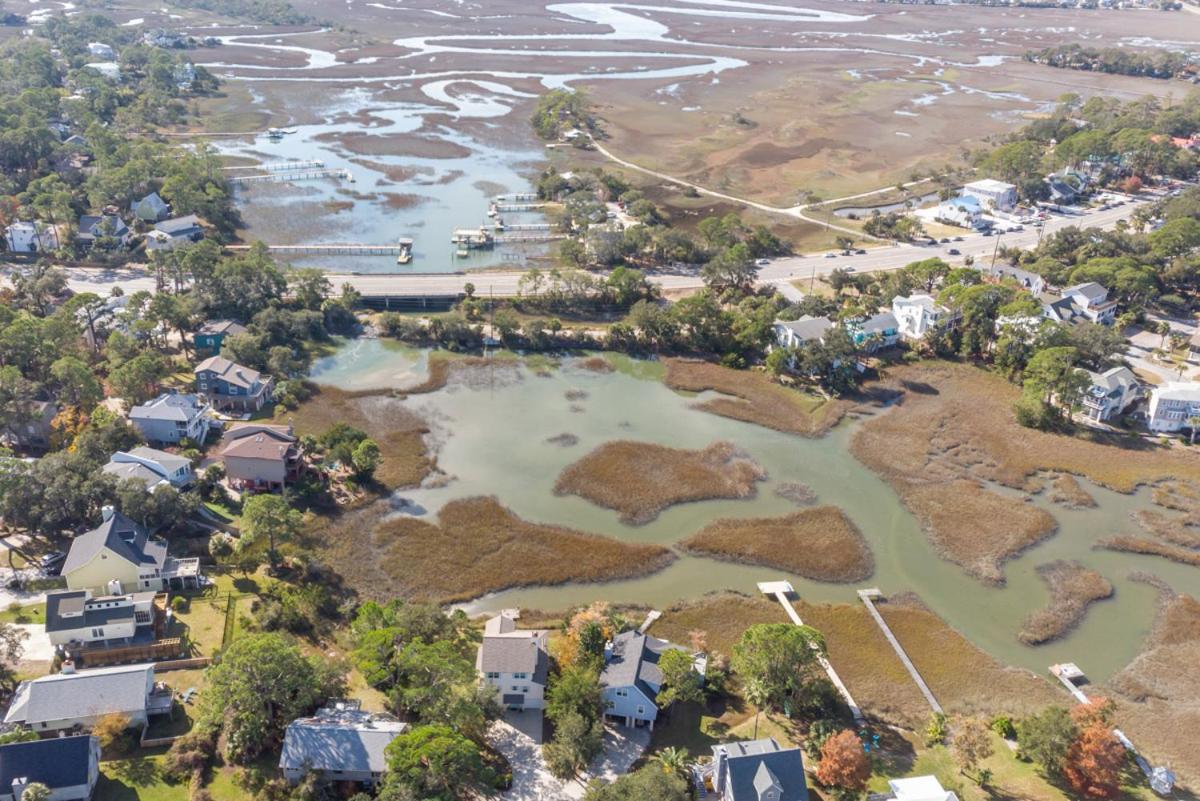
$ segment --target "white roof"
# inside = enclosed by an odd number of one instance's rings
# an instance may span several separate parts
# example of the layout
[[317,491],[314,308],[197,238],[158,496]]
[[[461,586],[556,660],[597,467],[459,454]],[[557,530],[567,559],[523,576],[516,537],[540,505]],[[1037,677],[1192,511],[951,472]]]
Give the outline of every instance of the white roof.
[[983,179],[963,185],[965,190],[974,190],[986,192],[1001,192],[1015,189],[1014,185],[994,179]]
[[922,776],[909,778],[889,780],[889,785],[894,797],[895,801],[957,801],[957,796],[952,792],[946,791],[935,776]]
[[1200,382],[1169,382],[1152,389],[1153,398],[1190,401],[1200,401]]
[[932,296],[925,294],[915,294],[911,296],[896,296],[893,300],[893,306],[903,306],[907,305],[916,306],[920,306],[931,310],[938,307],[935,300]]

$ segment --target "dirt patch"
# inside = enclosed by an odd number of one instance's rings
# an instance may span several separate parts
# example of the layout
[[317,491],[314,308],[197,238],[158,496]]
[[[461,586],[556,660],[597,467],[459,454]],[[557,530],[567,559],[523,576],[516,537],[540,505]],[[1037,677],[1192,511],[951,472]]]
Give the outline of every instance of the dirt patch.
[[1049,497],[1052,502],[1070,509],[1076,509],[1093,508],[1097,505],[1095,499],[1082,487],[1074,476],[1063,474],[1059,474],[1052,480]]
[[337,423],[342,422],[364,431],[379,444],[382,458],[375,474],[376,480],[390,489],[417,485],[434,470],[434,462],[426,446],[425,436],[430,430],[425,420],[406,406],[403,401],[386,392],[352,393],[331,387],[321,387],[312,385],[312,396],[295,410],[285,413],[299,435],[319,435]]
[[714,499],[742,499],[756,495],[756,484],[767,477],[762,468],[730,443],[720,442],[694,451],[635,441],[614,441],[601,446],[565,469],[556,482],[555,493],[559,495],[573,494],[620,513],[622,522],[632,525],[645,524],[656,518],[661,511],[675,504]]
[[596,582],[645,575],[659,570],[675,558],[668,549],[660,546],[630,543],[561,527],[531,523],[518,517],[492,497],[456,500],[443,507],[436,522],[404,516],[380,522],[365,537],[380,568],[393,583],[377,590],[386,595],[397,594],[440,602],[459,601],[518,586],[551,585],[577,581]]
[[470,156],[470,150],[462,145],[445,140],[420,137],[409,134],[373,134],[362,132],[330,132],[313,137],[316,141],[337,143],[346,150],[355,154],[369,156],[387,155],[434,159],[461,159]]
[[864,580],[874,572],[873,556],[862,534],[841,509],[831,505],[803,510],[780,518],[719,519],[679,544],[686,551],[725,560],[777,568],[818,581],[845,583]]
[[848,407],[844,402],[822,400],[776,384],[764,372],[736,370],[708,362],[683,359],[667,359],[666,385],[673,389],[691,392],[715,391],[732,397],[707,400],[695,404],[695,408],[732,419],[755,424],[783,432],[815,437],[823,435],[841,419]]
[[1134,519],[1145,532],[1178,546],[1195,549],[1200,549],[1200,532],[1197,528],[1195,518],[1191,516],[1184,518],[1175,518],[1150,510],[1139,510],[1133,514]]
[[1114,591],[1112,584],[1100,574],[1078,563],[1061,560],[1038,566],[1037,573],[1050,588],[1051,600],[1047,606],[1030,614],[1017,638],[1027,645],[1039,645],[1062,637],[1081,622],[1090,604],[1111,597]]
[[1158,556],[1182,564],[1200,567],[1200,551],[1173,545],[1156,540],[1128,535],[1123,535],[1100,541],[1096,547],[1114,551]]
[[1192,596],[1177,593],[1152,577],[1137,575],[1132,577],[1160,587],[1159,605],[1154,627],[1140,654],[1107,684],[1117,702],[1117,723],[1154,765],[1168,763],[1179,775],[1180,781],[1193,788],[1200,780],[1200,752],[1186,732],[1196,731],[1200,724],[1200,670],[1195,669],[1200,660],[1200,603]]
[[775,495],[790,501],[799,506],[807,506],[817,502],[818,497],[811,487],[805,484],[797,482],[786,482],[778,485],[774,491]]

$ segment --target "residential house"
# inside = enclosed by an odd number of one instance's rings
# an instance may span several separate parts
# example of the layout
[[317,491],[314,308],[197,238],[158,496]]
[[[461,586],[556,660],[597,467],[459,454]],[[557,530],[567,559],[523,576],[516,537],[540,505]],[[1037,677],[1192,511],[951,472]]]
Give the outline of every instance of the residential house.
[[970,196],[962,195],[942,202],[937,207],[934,213],[935,220],[940,222],[964,228],[977,228],[983,223],[983,209],[978,200]]
[[319,710],[313,717],[298,719],[289,724],[285,732],[279,767],[290,784],[298,784],[309,772],[317,772],[324,781],[353,782],[373,787],[379,782],[387,768],[386,746],[407,728],[407,724],[390,715],[361,711],[358,701],[341,701]]
[[1189,419],[1200,416],[1200,382],[1169,382],[1155,387],[1151,390],[1148,411],[1148,426],[1151,431],[1163,433],[1177,432],[1190,426]]
[[710,777],[713,791],[719,801],[807,801],[808,795],[802,753],[800,748],[783,748],[772,737],[751,741],[734,742],[712,746],[713,756]]
[[793,348],[798,347],[810,341],[820,341],[826,331],[836,324],[832,321],[823,317],[815,317],[805,315],[794,321],[786,321],[776,320],[773,326],[777,345],[784,348]]
[[941,328],[950,324],[954,318],[953,311],[937,303],[932,296],[925,294],[915,294],[911,296],[896,296],[892,302],[892,314],[896,318],[899,336],[905,340],[914,341],[921,341],[930,330]]
[[1050,201],[1055,204],[1068,205],[1074,204],[1087,190],[1089,183],[1087,176],[1073,171],[1065,170],[1045,177],[1045,182],[1049,191]]
[[242,424],[233,426],[224,435],[224,446],[219,454],[224,463],[227,478],[232,486],[240,490],[279,490],[299,477],[304,467],[303,452],[298,440],[290,426],[258,424]]
[[958,797],[954,792],[945,790],[935,776],[921,776],[908,778],[888,780],[891,795],[888,801],[959,801]]
[[180,32],[163,29],[148,30],[144,32],[141,39],[142,43],[150,46],[162,48],[181,48],[187,46],[189,37]]
[[131,726],[143,726],[148,722],[150,715],[170,713],[172,698],[169,690],[164,693],[154,686],[154,665],[146,664],[101,668],[78,673],[70,662],[63,664],[63,672],[21,682],[18,686],[3,721],[7,725],[22,725],[40,733],[60,732],[78,727],[88,730],[106,715],[121,714],[129,719]]
[[147,233],[146,240],[147,250],[172,250],[182,245],[193,243],[203,238],[204,232],[197,216],[193,215],[164,220],[156,224],[153,230]]
[[852,340],[857,347],[866,352],[872,353],[879,349],[894,346],[899,339],[899,322],[892,312],[882,312],[864,320],[860,319],[846,322],[845,326]]
[[7,419],[0,430],[0,444],[26,451],[42,451],[50,448],[52,433],[52,421],[58,415],[59,407],[52,401],[30,401],[24,404],[24,413],[14,419]]
[[209,401],[216,410],[223,411],[255,412],[272,401],[273,378],[219,356],[211,356],[200,363],[194,370],[198,389]]
[[190,62],[184,62],[176,65],[173,69],[172,76],[177,88],[184,91],[190,90],[197,78],[197,74],[195,66]]
[[38,783],[50,790],[48,801],[90,801],[100,774],[99,765],[101,750],[98,738],[87,734],[0,745],[0,801],[21,801],[24,790],[31,784]]
[[209,320],[196,331],[193,337],[195,347],[197,351],[213,354],[219,354],[227,337],[238,334],[247,333],[248,329],[234,320]]
[[121,647],[139,643],[148,643],[158,640],[166,626],[166,610],[165,595],[160,599],[155,592],[93,596],[90,590],[68,590],[46,593],[46,635],[52,645],[65,651],[81,648],[100,649]]
[[131,409],[129,415],[132,424],[140,431],[147,441],[154,443],[176,444],[185,439],[201,444],[206,437],[210,426],[211,406],[198,395],[188,394],[164,393],[156,398]]
[[122,79],[122,75],[120,67],[117,63],[105,61],[103,62],[94,62],[85,64],[84,68],[93,70],[102,77],[114,83],[119,83]]
[[157,192],[153,192],[135,202],[132,207],[132,212],[139,219],[151,223],[156,223],[165,219],[169,213],[169,205],[161,198]]
[[83,337],[89,347],[98,350],[103,347],[112,332],[117,331],[129,335],[130,327],[122,313],[127,307],[130,299],[128,295],[109,296],[96,304],[90,304],[77,310],[75,315],[83,330]]
[[1047,283],[1043,277],[1035,273],[1004,263],[998,263],[992,265],[985,270],[986,277],[995,282],[1000,283],[1008,281],[1013,282],[1018,286],[1034,295],[1040,295],[1047,290]]
[[99,42],[90,42],[87,46],[89,54],[95,58],[107,61],[116,61],[116,53],[113,47],[107,44]]
[[1063,297],[1071,299],[1078,308],[1078,314],[1094,323],[1109,325],[1115,321],[1118,305],[1117,301],[1109,299],[1108,290],[1097,282],[1088,282],[1065,288],[1061,293]]
[[[687,651],[680,646],[634,631],[628,631],[617,635],[605,648],[604,659],[605,663],[600,678],[607,716],[621,720],[628,726],[646,725],[652,728],[658,714],[656,698],[663,682],[663,677],[658,665],[661,655],[668,650]],[[708,661],[702,654],[692,654],[694,667],[703,676]]]
[[193,474],[190,460],[184,457],[147,447],[137,447],[128,452],[119,451],[113,454],[109,461],[102,469],[106,473],[116,476],[120,480],[132,478],[142,481],[145,485],[147,490],[152,492],[160,486],[181,488],[191,483]]
[[1016,187],[1011,184],[992,179],[985,179],[965,184],[962,189],[962,196],[976,199],[984,210],[1009,211],[1016,207],[1018,199]]
[[1092,384],[1083,392],[1082,403],[1082,412],[1092,421],[1103,422],[1120,415],[1140,396],[1140,385],[1136,376],[1129,368],[1121,366],[1112,368],[1102,373],[1087,371]]
[[132,237],[132,233],[126,224],[120,217],[113,215],[84,215],[80,217],[75,240],[87,248],[92,247],[98,239],[105,238],[115,239],[121,247],[127,247]]
[[147,591],[156,592],[197,586],[199,582],[199,560],[195,558],[177,559],[169,556],[167,542],[150,536],[146,528],[110,507],[104,507],[104,520],[100,526],[73,539],[61,572],[70,590],[83,590],[114,594],[132,591]]
[[1037,298],[1042,305],[1042,313],[1044,318],[1055,322],[1066,323],[1073,322],[1078,316],[1078,309],[1073,299],[1049,293],[1040,293]]
[[11,253],[25,253],[30,254],[51,252],[60,249],[60,242],[57,227],[37,221],[15,221],[8,226],[5,236],[7,250]]
[[510,710],[543,709],[545,705],[544,696],[549,664],[547,648],[548,632],[544,630],[521,630],[516,627],[516,613],[506,611],[486,621],[482,642],[477,653],[476,668],[482,680],[493,688],[501,704]]

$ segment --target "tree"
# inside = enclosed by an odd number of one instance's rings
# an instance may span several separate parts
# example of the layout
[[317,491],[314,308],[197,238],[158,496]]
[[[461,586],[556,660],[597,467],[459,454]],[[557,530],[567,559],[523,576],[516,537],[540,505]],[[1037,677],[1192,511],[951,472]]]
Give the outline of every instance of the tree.
[[351,460],[355,470],[356,476],[359,480],[368,481],[372,478],[381,460],[381,453],[378,445],[373,439],[367,438],[359,442],[353,450]]
[[964,773],[976,771],[980,763],[993,754],[991,732],[986,722],[978,718],[969,718],[962,721],[955,727],[952,738],[952,749],[956,760]]
[[1051,705],[1037,714],[1020,721],[1017,725],[1017,739],[1020,753],[1040,766],[1043,771],[1051,776],[1060,776],[1063,761],[1076,737],[1078,730],[1066,708]]
[[129,717],[121,713],[110,713],[99,719],[93,727],[92,734],[98,738],[102,749],[110,749],[121,740],[129,729],[131,724]]
[[841,801],[846,801],[860,797],[864,790],[871,773],[871,767],[859,738],[852,730],[845,729],[827,738],[821,749],[821,756],[816,773],[816,778],[824,785],[833,789],[834,796]]
[[576,712],[569,712],[556,720],[554,738],[543,747],[543,753],[548,769],[559,779],[570,779],[577,775],[602,751],[604,730],[601,720],[589,721]]
[[288,639],[277,633],[247,634],[234,640],[223,652],[220,661],[208,669],[208,689],[202,697],[199,717],[201,724],[219,732],[225,745],[227,759],[242,765],[279,744],[286,726],[295,719],[309,714],[327,698],[342,695],[345,687],[343,670],[323,656],[308,658]]
[[51,791],[45,784],[38,782],[30,782],[24,789],[21,794],[21,801],[50,801],[51,795]]
[[704,265],[701,271],[701,276],[708,287],[718,290],[729,288],[749,288],[757,276],[758,270],[749,247],[744,243],[738,243],[724,250]]
[[102,389],[87,364],[73,356],[64,356],[51,364],[50,372],[56,386],[58,398],[66,405],[81,407],[87,411],[103,397]]
[[845,235],[840,235],[835,238],[835,244],[838,250],[845,252],[849,251],[854,247],[855,241],[853,238]]
[[267,539],[267,555],[272,571],[278,567],[277,543],[289,541],[299,531],[302,521],[300,512],[292,508],[283,496],[270,494],[259,494],[246,499],[243,504],[241,536],[238,541],[237,550],[244,551]]
[[1194,445],[1197,432],[1197,429],[1200,428],[1200,416],[1190,416],[1186,419],[1186,423],[1190,429],[1189,434],[1189,444]]
[[803,706],[814,689],[819,674],[818,657],[826,651],[823,637],[815,629],[784,624],[756,624],[747,629],[733,649],[732,668],[746,680],[756,682],[761,686],[766,704],[781,710],[786,705]]
[[18,726],[18,727],[0,734],[0,745],[5,745],[17,743],[35,742],[41,739],[38,733],[34,730]]
[[686,780],[688,776],[688,752],[682,747],[670,746],[663,749],[653,756],[653,760],[669,775],[673,775]]
[[438,797],[462,798],[469,789],[489,783],[492,771],[483,764],[478,746],[448,726],[438,725],[427,725],[410,728],[389,743],[385,750],[388,769],[386,783],[406,785],[423,797],[433,794]]
[[572,714],[578,714],[590,723],[601,720],[603,711],[602,690],[597,672],[592,664],[580,663],[564,668],[548,689],[546,703],[546,715],[553,721],[557,722]]
[[677,776],[667,774],[651,764],[633,772],[619,777],[609,785],[598,779],[591,781],[583,801],[689,801],[688,784]]
[[692,655],[683,650],[673,648],[665,651],[659,659],[659,668],[663,676],[662,687],[657,696],[657,702],[660,707],[667,707],[674,703],[700,702],[704,698],[704,690],[701,676],[695,669]]
[[1062,766],[1063,775],[1069,785],[1078,793],[1086,797],[1103,799],[1114,798],[1120,794],[1120,773],[1128,758],[1126,750],[1113,734],[1111,725],[1097,718],[1084,726],[1068,750]]

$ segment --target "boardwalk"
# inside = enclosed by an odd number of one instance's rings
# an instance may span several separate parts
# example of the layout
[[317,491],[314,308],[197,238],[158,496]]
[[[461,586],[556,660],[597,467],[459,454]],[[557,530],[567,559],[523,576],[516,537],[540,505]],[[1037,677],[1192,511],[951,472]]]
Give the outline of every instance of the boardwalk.
[[340,178],[353,182],[353,176],[348,170],[337,168],[311,168],[302,170],[279,170],[243,176],[232,176],[228,178],[229,183],[237,185],[272,182],[285,182],[326,178]]
[[227,166],[222,168],[224,171],[261,170],[268,173],[276,172],[322,168],[326,165],[321,160],[296,160],[294,161],[285,161],[269,162],[260,164]]
[[645,634],[652,624],[660,618],[662,614],[662,612],[658,610],[651,610],[647,615],[644,621],[637,631],[640,633]]
[[934,712],[943,713],[943,709],[938,702],[882,616],[875,607],[873,599],[881,596],[880,590],[874,588],[858,591],[858,595],[881,630]]
[[[793,623],[798,626],[805,626],[788,597],[795,592],[788,581],[758,582],[758,590],[764,594],[772,595],[778,600]],[[847,704],[856,723],[860,725],[865,724],[865,719],[861,710],[850,694],[847,688],[825,656],[818,656],[818,661],[832,683]]]
[[[349,255],[354,256],[399,255],[412,249],[411,243],[388,245],[356,243],[335,243],[327,244],[271,245],[265,245],[271,253],[292,254]],[[230,245],[226,248],[234,252],[250,250],[251,245]]]

